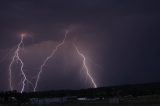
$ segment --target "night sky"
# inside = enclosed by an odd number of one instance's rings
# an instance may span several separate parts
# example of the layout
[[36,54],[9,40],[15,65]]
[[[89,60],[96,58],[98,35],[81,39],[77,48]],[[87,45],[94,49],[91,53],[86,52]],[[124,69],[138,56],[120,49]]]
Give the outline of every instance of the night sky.
[[[37,90],[46,90],[69,89],[79,89],[92,87],[88,80],[84,75],[84,71],[81,71],[82,63],[82,59],[77,54],[72,43],[76,44],[81,51],[86,57],[87,65],[98,86],[98,87],[115,85],[134,84],[138,83],[159,82],[160,80],[160,3],[158,0],[1,0],[0,3],[0,91],[4,91],[9,90],[9,75],[8,67],[13,56],[16,45],[20,42],[20,33],[24,33],[27,35],[24,39],[24,48],[20,50],[20,56],[24,63],[24,70],[28,78],[35,84],[35,76],[37,75],[40,66],[44,60],[51,52],[55,47],[55,46],[63,40],[66,30],[69,31],[64,45],[60,48],[58,50],[53,58],[49,60],[41,76]],[[20,65],[15,63],[13,67],[13,84],[15,89],[19,90],[21,85],[22,77],[19,69]],[[31,91],[33,90],[32,86],[27,84],[25,90],[26,91]]]

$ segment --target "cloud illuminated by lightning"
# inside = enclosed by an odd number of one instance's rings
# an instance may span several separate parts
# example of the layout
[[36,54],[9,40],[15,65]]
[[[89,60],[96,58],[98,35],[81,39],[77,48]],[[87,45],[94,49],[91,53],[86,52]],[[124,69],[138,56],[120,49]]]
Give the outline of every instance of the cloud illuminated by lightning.
[[23,44],[23,40],[25,36],[23,33],[21,36],[21,39],[17,46],[16,51],[15,49],[14,55],[12,59],[10,64],[9,65],[9,80],[10,90],[13,90],[12,81],[12,66],[15,61],[20,62],[21,66],[20,68],[22,76],[23,76],[22,87],[20,92],[22,93],[24,91],[25,87],[25,82],[27,81],[31,84],[32,84],[27,78],[23,69],[24,65],[23,61],[22,60],[19,56],[19,52],[21,48],[21,47]]
[[85,69],[86,75],[86,77],[87,75],[93,85],[94,88],[97,88],[97,85],[90,73],[88,68],[86,64],[86,56],[85,58],[84,53],[83,55],[75,44],[74,46],[79,56],[81,56],[83,59],[83,68]]
[[45,66],[50,59],[54,56],[59,47],[61,47],[65,42],[68,32],[69,31],[66,31],[65,36],[62,42],[57,45],[55,49],[53,49],[50,55],[45,59],[40,67],[40,70],[37,76],[36,83],[35,81],[34,93],[36,91],[38,84],[38,83],[40,79],[41,74],[43,71],[44,66]]

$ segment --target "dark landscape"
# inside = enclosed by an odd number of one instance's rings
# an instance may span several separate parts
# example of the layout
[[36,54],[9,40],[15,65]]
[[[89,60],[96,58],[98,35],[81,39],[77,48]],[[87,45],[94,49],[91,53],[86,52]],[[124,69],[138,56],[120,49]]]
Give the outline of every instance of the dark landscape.
[[160,104],[160,83],[150,83],[148,84],[137,84],[133,85],[115,86],[109,87],[95,88],[76,90],[65,90],[53,91],[33,92],[29,92],[19,93],[16,91],[1,92],[0,95],[0,103],[5,106],[17,106],[15,105],[22,106],[105,106],[148,106],[159,106]]

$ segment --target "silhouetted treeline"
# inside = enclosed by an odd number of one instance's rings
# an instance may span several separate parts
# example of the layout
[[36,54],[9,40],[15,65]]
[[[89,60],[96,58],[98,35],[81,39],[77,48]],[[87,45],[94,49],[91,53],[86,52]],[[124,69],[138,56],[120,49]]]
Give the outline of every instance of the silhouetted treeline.
[[22,101],[22,102],[26,102],[30,99],[28,98],[46,98],[63,97],[67,97],[76,96],[77,98],[80,97],[86,97],[90,98],[99,97],[103,97],[107,98],[112,97],[121,97],[130,95],[131,96],[135,96],[152,95],[159,95],[160,93],[160,83],[151,83],[149,84],[139,84],[131,85],[117,86],[107,87],[93,88],[77,90],[65,90],[53,91],[49,91],[31,92],[25,92],[21,94],[16,91],[2,92],[0,94],[0,98],[6,99],[6,101],[9,101],[9,98],[12,97],[17,98],[15,99]]

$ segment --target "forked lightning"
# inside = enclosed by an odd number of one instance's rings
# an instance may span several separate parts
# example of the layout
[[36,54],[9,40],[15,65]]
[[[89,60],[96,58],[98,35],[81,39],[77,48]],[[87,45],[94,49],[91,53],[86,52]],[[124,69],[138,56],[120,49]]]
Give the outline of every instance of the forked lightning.
[[24,36],[26,35],[22,34],[21,37],[21,39],[17,46],[16,51],[15,49],[14,55],[9,65],[9,78],[10,90],[13,90],[12,79],[12,66],[16,60],[17,61],[20,62],[21,66],[20,68],[22,76],[23,76],[22,87],[20,92],[22,93],[24,91],[25,87],[25,84],[27,80],[30,84],[31,83],[27,78],[25,73],[23,69],[24,65],[23,61],[22,60],[19,55],[20,50],[22,45],[23,45]]
[[43,71],[44,66],[45,66],[50,59],[54,56],[56,52],[59,48],[60,47],[64,44],[68,33],[68,31],[66,31],[65,36],[62,42],[58,44],[55,48],[55,50],[54,48],[49,56],[47,56],[47,57],[43,62],[41,66],[40,65],[40,70],[37,76],[36,83],[35,82],[34,93],[36,91],[38,84],[38,83],[40,79],[41,74]]
[[97,86],[96,82],[95,82],[93,77],[91,75],[88,68],[86,63],[86,59],[84,55],[84,53],[83,55],[75,44],[74,46],[79,56],[81,56],[83,60],[83,64],[82,62],[83,66],[84,70],[85,68],[86,75],[86,77],[87,75],[90,80],[94,88],[97,88]]

